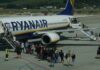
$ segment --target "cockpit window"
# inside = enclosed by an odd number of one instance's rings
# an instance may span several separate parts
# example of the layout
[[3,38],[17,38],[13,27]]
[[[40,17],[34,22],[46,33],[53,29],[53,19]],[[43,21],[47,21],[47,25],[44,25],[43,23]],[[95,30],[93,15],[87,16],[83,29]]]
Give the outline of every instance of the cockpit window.
[[71,18],[71,23],[77,24],[78,22],[77,18]]

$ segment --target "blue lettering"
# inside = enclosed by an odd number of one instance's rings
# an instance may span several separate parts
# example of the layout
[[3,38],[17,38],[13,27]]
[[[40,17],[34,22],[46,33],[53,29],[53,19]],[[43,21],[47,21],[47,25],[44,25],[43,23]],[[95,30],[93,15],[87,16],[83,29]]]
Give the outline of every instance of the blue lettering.
[[48,27],[48,23],[47,20],[43,19],[44,20],[36,20],[22,21],[18,21],[14,22],[16,21],[11,22],[11,26],[10,23],[6,23],[4,24],[8,27],[9,24],[9,28],[13,29],[13,31],[23,30],[34,29],[40,28],[44,28]]
[[48,27],[47,20],[42,20],[43,24],[44,29],[46,27]]
[[29,24],[25,21],[24,22],[24,30],[26,30],[30,28]]
[[41,27],[41,26],[38,20],[36,20],[36,29]]
[[23,21],[18,22],[17,20],[18,25],[19,23],[19,27],[22,31],[23,29]]
[[32,21],[28,21],[30,25],[30,29],[35,29],[36,28],[33,20]]
[[18,31],[18,26],[16,22],[11,22],[13,30],[14,31]]
[[43,28],[43,24],[44,25],[42,21],[43,20],[39,20],[41,24],[40,23],[41,27],[42,28]]

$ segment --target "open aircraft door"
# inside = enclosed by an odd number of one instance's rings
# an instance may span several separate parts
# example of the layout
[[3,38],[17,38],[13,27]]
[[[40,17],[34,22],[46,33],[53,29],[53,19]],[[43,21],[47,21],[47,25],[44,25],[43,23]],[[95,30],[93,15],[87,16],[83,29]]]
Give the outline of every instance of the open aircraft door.
[[2,22],[0,20],[0,37],[4,36],[5,30],[5,29]]

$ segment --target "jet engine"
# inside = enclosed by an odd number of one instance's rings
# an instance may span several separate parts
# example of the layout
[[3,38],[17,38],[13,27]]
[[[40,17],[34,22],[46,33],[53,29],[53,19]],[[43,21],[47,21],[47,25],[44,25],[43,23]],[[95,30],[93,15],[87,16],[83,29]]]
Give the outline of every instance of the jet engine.
[[54,33],[47,33],[43,35],[41,40],[42,44],[49,44],[54,43],[60,40],[60,36],[58,34]]

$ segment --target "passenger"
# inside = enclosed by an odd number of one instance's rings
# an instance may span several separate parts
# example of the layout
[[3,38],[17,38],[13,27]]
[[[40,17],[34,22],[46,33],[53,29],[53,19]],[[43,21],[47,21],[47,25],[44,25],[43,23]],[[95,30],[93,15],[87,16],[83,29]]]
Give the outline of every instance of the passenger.
[[61,63],[64,63],[64,53],[62,49],[59,53],[61,61]]
[[27,47],[27,52],[25,53],[31,54],[31,47],[30,43]]
[[99,45],[97,52],[97,57],[100,57],[100,47]]
[[100,34],[99,32],[99,36],[100,38]]
[[21,55],[22,49],[19,43],[20,42],[16,42],[16,46],[15,51],[17,54],[17,58],[21,58]]
[[28,47],[29,43],[27,42],[25,42],[25,50],[26,54],[28,51]]
[[39,56],[40,60],[41,59],[43,58],[43,49],[44,49],[42,45],[38,46],[40,47]]
[[85,26],[86,25],[82,24],[82,28],[85,28]]
[[51,49],[50,52],[50,56],[51,58],[50,63],[50,67],[54,67],[55,59],[55,53],[53,49]]
[[47,50],[44,46],[42,54],[43,55],[43,59],[47,59]]
[[39,57],[40,49],[39,45],[35,45],[35,50],[37,54],[38,58]]
[[55,52],[55,63],[58,63],[59,62],[58,57],[59,59],[59,51],[57,49]]
[[94,33],[95,32],[91,31],[91,35],[94,35]]
[[72,54],[72,61],[73,65],[74,65],[76,57],[76,55],[74,54]]
[[25,49],[24,44],[25,43],[21,43],[21,47],[23,54],[25,52],[24,49]]
[[20,46],[17,46],[16,48],[17,58],[21,58],[21,54],[22,50]]
[[47,51],[47,59],[49,63],[51,60],[52,53],[50,48],[48,48]]
[[32,54],[35,54],[35,46],[33,44],[31,48]]
[[69,50],[68,53],[67,52],[65,56],[66,60],[66,63],[68,66],[73,64],[70,63],[72,62],[72,58],[71,55],[72,57],[71,50]]
[[98,36],[99,38],[100,41],[100,32]]
[[74,18],[73,21],[73,23],[78,23],[78,22],[76,18]]

